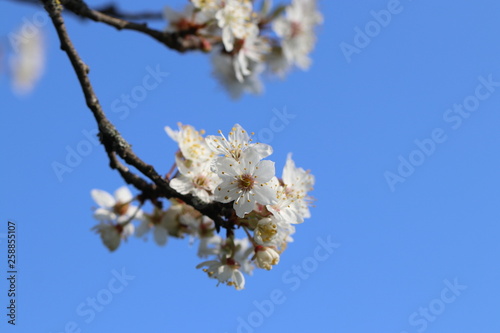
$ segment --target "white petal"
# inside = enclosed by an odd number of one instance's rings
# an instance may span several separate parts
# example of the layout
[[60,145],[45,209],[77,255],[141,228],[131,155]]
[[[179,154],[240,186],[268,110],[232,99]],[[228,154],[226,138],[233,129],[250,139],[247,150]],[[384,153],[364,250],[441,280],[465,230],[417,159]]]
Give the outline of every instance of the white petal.
[[132,194],[128,188],[129,187],[123,186],[121,187],[115,191],[114,195],[117,201],[121,203],[125,203],[130,202],[133,198]]
[[202,189],[194,189],[194,194],[202,201],[206,203],[208,203],[212,201],[211,195],[206,191]]
[[[224,181],[223,183],[219,185],[214,194],[215,196],[215,200],[221,202],[226,203],[234,200],[239,196],[239,192],[242,191],[235,185],[231,185],[230,186],[229,181]],[[218,189],[220,188],[221,190]]]
[[246,215],[244,214],[251,212],[255,207],[255,198],[248,194],[250,193],[245,193],[245,194],[238,202],[238,204],[234,203],[233,207],[235,210],[238,217],[242,218]]
[[[177,154],[176,153],[175,159],[177,168],[181,174],[187,176],[190,174],[191,170],[191,169],[186,166],[187,162],[191,160],[186,160],[182,158]],[[192,167],[192,163],[190,163],[191,165]]]
[[234,49],[233,48],[234,37],[229,27],[225,27],[222,31],[222,37],[224,46],[226,50],[226,51],[230,52]]
[[273,188],[277,191],[283,191],[284,189],[281,185],[277,177],[274,177],[270,180],[266,182],[269,186]]
[[[246,215],[246,213],[250,213],[255,207],[255,198],[248,193],[240,200],[238,207],[239,205],[240,207],[240,211],[244,211]],[[243,216],[237,216],[242,217],[245,215],[243,213]]]
[[114,226],[108,225],[110,226],[105,226],[100,229],[100,233],[101,239],[105,246],[111,251],[113,251],[117,249],[120,243],[121,239],[119,234]]
[[255,195],[254,198],[257,203],[264,205],[272,204],[272,203],[276,202],[275,193],[275,192],[272,188],[267,185],[258,185],[252,190]]
[[105,191],[97,189],[93,189],[91,192],[91,195],[93,199],[99,206],[107,208],[110,208],[114,206],[116,202],[112,195]]
[[134,220],[140,221],[144,218],[144,214],[142,210],[138,207],[133,205],[129,205],[125,214],[128,218],[134,216]]
[[[236,77],[236,78],[240,83],[244,82],[244,78],[243,76],[245,72],[244,68],[241,66],[243,66],[238,60],[239,57],[233,60],[233,66]],[[248,68],[246,71],[248,72]]]
[[175,141],[178,142],[178,137],[179,131],[176,131],[172,129],[168,126],[164,127],[165,131],[170,138]]
[[273,161],[265,160],[259,162],[254,172],[254,176],[257,177],[257,181],[260,183],[264,183],[272,179],[275,175],[275,164]]
[[119,224],[125,224],[130,218],[130,216],[128,215],[119,215],[121,216],[117,216],[116,221]]
[[145,221],[144,221],[139,224],[139,225],[135,230],[135,236],[138,237],[143,237],[150,229],[150,227],[149,222]]
[[155,242],[159,245],[162,246],[166,244],[167,242],[167,230],[164,228],[160,226],[156,226],[158,227],[155,227],[153,233]]
[[232,158],[226,157],[220,157],[215,160],[214,164],[217,171],[216,173],[221,177],[232,177],[236,176],[240,174],[240,164]]
[[214,262],[216,261],[213,260],[208,260],[210,261],[205,261],[200,263],[196,266],[194,267],[198,269],[205,266],[209,266]]
[[251,139],[250,138],[247,132],[239,124],[235,124],[232,129],[229,135],[229,140],[231,141],[235,141],[236,143],[243,144],[247,143]]
[[244,289],[245,283],[245,279],[242,273],[238,270],[234,270],[233,277],[234,282],[235,284],[235,288],[239,290]]
[[293,206],[294,205],[280,203],[279,206],[267,205],[267,209],[272,213],[277,220],[282,221],[286,223],[297,224],[303,223],[304,219]]
[[123,227],[122,235],[122,238],[127,238],[132,235],[134,234],[135,228],[133,224],[131,223],[129,223]]
[[226,153],[225,146],[223,139],[221,136],[208,135],[204,138],[207,145],[208,145],[210,149],[218,154],[224,154]]
[[175,178],[170,181],[170,185],[173,189],[182,194],[188,194],[193,188],[193,186],[191,180],[181,175],[177,178]]
[[223,265],[217,268],[216,278],[221,282],[225,282],[229,280],[231,278],[233,274],[233,270],[230,266],[226,265]]
[[261,159],[267,157],[273,153],[273,148],[269,145],[262,143],[256,143],[252,145],[252,148],[256,150],[256,151],[260,156]]
[[245,150],[243,151],[243,155],[242,160],[246,161],[247,165],[250,161],[253,166],[256,166],[262,158],[261,157],[258,150],[256,149],[256,145],[252,145]]
[[208,260],[210,261],[206,261],[202,262],[195,267],[198,269],[206,266],[208,267],[208,271],[214,271],[216,268],[217,267],[221,265],[222,264],[218,261],[214,260]]
[[94,214],[94,218],[100,221],[108,221],[116,219],[116,214],[109,210],[104,208],[99,208],[95,210]]

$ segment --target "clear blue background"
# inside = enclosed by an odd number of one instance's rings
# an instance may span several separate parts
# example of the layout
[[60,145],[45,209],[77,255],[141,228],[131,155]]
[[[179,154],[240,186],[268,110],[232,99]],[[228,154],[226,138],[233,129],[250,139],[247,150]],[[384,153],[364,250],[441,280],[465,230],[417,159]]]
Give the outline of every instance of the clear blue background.
[[[339,46],[342,42],[353,44],[356,26],[363,29],[373,18],[370,12],[387,8],[388,0],[374,1],[319,1],[326,22],[318,31],[318,44],[312,56],[314,64],[308,72],[293,71],[284,81],[272,79],[265,82],[265,94],[232,101],[211,76],[210,59],[204,54],[179,54],[136,32],[118,31],[103,24],[84,22],[67,15],[68,30],[81,57],[91,68],[90,76],[102,106],[136,152],[163,173],[170,169],[176,147],[162,129],[180,122],[214,133],[220,128],[226,133],[235,122],[256,133],[269,126],[275,108],[297,116],[271,140],[275,153],[271,156],[280,171],[288,152],[293,152],[297,165],[313,171],[317,181],[313,195],[318,199],[311,218],[297,228],[295,240],[272,271],[256,271],[242,292],[217,284],[194,267],[200,262],[188,240],[171,239],[165,248],[134,238],[111,254],[90,229],[96,223],[92,218],[90,190],[97,187],[111,192],[124,184],[118,174],[110,169],[102,146],[92,146],[92,152],[60,182],[51,167],[54,161],[65,163],[67,145],[74,149],[87,138],[81,132],[96,129],[75,76],[50,24],[43,26],[48,42],[47,71],[31,95],[21,99],[13,94],[5,70],[0,79],[2,93],[0,131],[2,145],[0,233],[6,232],[8,218],[18,222],[18,313],[17,332],[63,332],[74,324],[83,332],[237,332],[241,321],[254,324],[239,332],[500,332],[500,266],[500,152],[500,91],[499,87],[455,130],[442,118],[448,108],[474,94],[481,75],[500,83],[500,3],[496,1],[400,1],[401,11],[348,63]],[[417,147],[414,141],[428,139],[435,128],[442,128],[447,138],[408,178],[391,192],[383,173],[397,172],[400,155],[407,158]],[[112,102],[141,83],[149,67],[158,66],[170,75],[123,119],[111,110]],[[134,278],[92,320],[77,314],[77,308],[109,287],[114,272],[123,270]],[[1,35],[5,37],[41,9],[12,2],[2,2]],[[292,267],[310,263],[320,237],[341,244],[326,260],[317,263],[305,279],[291,272]],[[6,239],[0,239],[0,328],[6,332],[7,280]],[[447,287],[445,281],[467,286],[449,305],[441,302],[441,294]],[[166,3],[124,1],[119,3],[124,10],[148,9],[157,10]],[[274,289],[281,290],[285,301],[259,314],[258,304],[267,304]],[[419,309],[431,306],[439,313],[430,321],[418,314]],[[293,277],[301,283],[295,291],[286,277]],[[408,319],[417,311],[418,325]]]

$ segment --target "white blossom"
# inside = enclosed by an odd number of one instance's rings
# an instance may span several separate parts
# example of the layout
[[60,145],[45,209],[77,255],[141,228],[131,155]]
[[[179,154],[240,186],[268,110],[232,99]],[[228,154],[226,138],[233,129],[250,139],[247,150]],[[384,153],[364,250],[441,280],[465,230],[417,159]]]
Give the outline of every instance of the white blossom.
[[243,274],[239,269],[239,264],[232,259],[230,257],[225,264],[217,260],[212,260],[203,262],[197,265],[195,268],[208,267],[202,270],[207,273],[210,278],[218,279],[219,283],[224,283],[228,285],[233,286],[238,290],[244,289],[245,281]]
[[158,245],[163,246],[167,243],[168,237],[168,218],[167,213],[155,207],[152,214],[144,214],[144,217],[140,225],[136,229],[134,234],[138,237],[142,237],[151,230],[153,231],[153,236],[154,240]]
[[222,180],[222,183],[218,185],[215,194],[215,200],[221,202],[226,203],[234,201],[233,207],[238,217],[243,217],[254,209],[256,203],[263,205],[274,203],[274,191],[266,182],[273,178],[275,171],[274,162],[266,160],[261,161],[258,151],[252,148],[247,148],[238,161],[228,157],[222,157],[216,160],[214,164],[214,170]]
[[291,154],[288,154],[287,161],[283,170],[283,181],[287,197],[295,199],[295,208],[302,217],[303,218],[310,218],[310,212],[308,207],[313,199],[308,193],[313,190],[313,187],[315,180],[314,176],[308,171],[306,171],[302,168],[298,168],[296,167]]
[[247,149],[252,148],[256,154],[257,153],[260,158],[265,158],[272,154],[272,147],[266,144],[258,143],[251,143],[252,139],[246,130],[240,124],[236,124],[232,127],[227,139],[219,129],[219,136],[209,135],[205,138],[207,144],[212,151],[219,155],[223,155],[225,157],[232,158],[238,162],[240,158]]
[[197,164],[190,163],[190,167],[187,167],[183,160],[177,159],[177,166],[180,173],[170,181],[170,186],[178,192],[182,194],[192,194],[199,198],[202,201],[207,203],[212,201],[213,197],[213,193],[217,185],[220,181],[218,176],[213,172],[211,170],[209,163]]
[[275,218],[281,221],[294,224],[301,223],[304,221],[304,217],[301,212],[301,206],[303,203],[303,198],[294,196],[291,189],[287,191],[287,188],[279,183],[278,179],[275,176],[268,184],[275,190],[276,196],[275,194],[276,201],[272,204],[266,205],[267,210],[272,213]]
[[245,76],[248,76],[252,74],[250,69],[252,63],[259,63],[263,62],[265,55],[269,52],[271,48],[269,42],[266,38],[256,35],[250,35],[241,41],[237,51],[233,56],[233,64],[236,77],[239,82],[243,82]]
[[[280,256],[293,239],[295,224],[303,222],[305,218],[310,216],[309,205],[313,199],[309,193],[313,188],[315,180],[309,171],[297,167],[289,154],[280,180],[275,175],[275,162],[266,159],[273,151],[272,146],[253,142],[250,134],[239,123],[233,126],[227,137],[222,134],[203,137],[203,131],[197,131],[192,126],[179,124],[178,131],[166,126],[165,131],[179,146],[175,159],[177,170],[174,178],[166,177],[173,189],[184,195],[191,194],[195,199],[193,206],[178,198],[171,198],[169,208],[164,210],[161,195],[157,197],[146,191],[136,198],[142,204],[149,199],[154,206],[153,213],[145,213],[139,208],[131,205],[134,198],[126,186],[119,188],[113,195],[105,191],[95,189],[91,191],[91,196],[99,206],[93,216],[101,222],[93,228],[100,236],[103,243],[110,251],[114,250],[135,231],[135,236],[145,238],[150,231],[157,245],[165,245],[170,237],[181,238],[188,236],[191,245],[199,240],[197,254],[200,258],[208,258],[198,265],[211,278],[218,280],[218,285],[222,283],[240,290],[245,286],[245,274],[250,274],[257,268],[269,270],[280,262]],[[214,201],[233,205],[205,205],[199,211],[193,207],[198,205],[198,201],[209,204]],[[202,212],[210,211],[212,207],[220,208],[219,216],[205,216]],[[227,229],[225,237],[216,233],[222,228]],[[244,238],[237,238],[236,232],[246,233]],[[133,223],[135,219],[141,222],[136,228]]]
[[258,33],[258,27],[252,20],[252,0],[224,0],[224,6],[214,15],[218,22],[218,26],[222,29],[222,40],[226,51],[230,52],[233,50],[235,39],[244,39],[249,35]]
[[15,54],[11,60],[10,64],[12,75],[12,80],[13,90],[20,95],[25,95],[32,91],[35,85],[42,75],[45,67],[45,46],[43,32],[39,29],[33,29],[33,34],[27,35],[22,33],[22,28],[21,30],[12,42]]
[[122,239],[126,239],[134,233],[134,225],[130,223],[124,225],[118,223],[116,224],[102,221],[91,229],[94,230],[99,234],[104,245],[111,251],[116,250],[119,246]]
[[198,229],[203,219],[203,215],[192,207],[177,199],[170,199],[171,205],[165,213],[162,223],[167,230],[169,235],[179,238],[183,238],[185,234],[194,235],[198,234]]
[[263,91],[263,85],[260,78],[260,74],[265,70],[265,64],[258,62],[249,62],[247,70],[250,74],[242,77],[242,81],[239,80],[235,71],[233,56],[218,52],[214,52],[211,58],[213,67],[213,74],[222,86],[226,88],[232,98],[237,99],[245,92],[256,94],[261,94]]
[[277,218],[272,215],[262,219],[258,222],[254,231],[254,236],[253,238],[255,243],[260,245],[273,247],[282,251],[284,250],[289,242],[293,242],[291,235],[295,233],[295,227],[290,223],[288,221]]
[[311,59],[309,58],[309,54],[313,49],[316,42],[316,36],[314,30],[315,26],[322,23],[323,19],[316,7],[316,0],[292,0],[292,4],[286,7],[285,15],[276,19],[273,25],[274,30],[278,36],[282,37],[282,46],[283,54],[288,62],[295,65],[304,70],[308,69],[311,63]]
[[192,126],[178,123],[179,130],[174,130],[167,126],[165,128],[166,133],[175,141],[178,143],[180,151],[185,159],[190,160],[194,162],[203,163],[213,158],[214,154],[207,145],[202,135],[205,131],[198,131]]
[[197,8],[203,11],[214,11],[220,9],[222,5],[221,2],[223,1],[219,0],[191,0],[192,4]]
[[94,214],[94,218],[100,221],[117,221],[118,223],[122,223],[132,218],[140,220],[142,217],[142,211],[137,207],[130,204],[133,199],[131,191],[125,186],[118,188],[114,193],[114,196],[103,190],[95,189],[91,190],[91,195],[94,200],[100,207],[95,210]]

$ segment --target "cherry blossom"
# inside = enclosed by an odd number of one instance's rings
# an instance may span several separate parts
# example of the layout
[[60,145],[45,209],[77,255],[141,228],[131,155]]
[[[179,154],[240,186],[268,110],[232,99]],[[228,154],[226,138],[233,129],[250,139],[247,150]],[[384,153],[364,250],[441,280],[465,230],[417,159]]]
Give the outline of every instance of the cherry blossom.
[[[275,174],[275,162],[267,159],[274,150],[270,145],[253,142],[252,137],[241,125],[235,124],[227,136],[221,134],[204,136],[204,131],[198,131],[193,126],[180,124],[177,131],[166,126],[166,132],[179,148],[173,155],[174,167],[166,176],[171,188],[181,195],[189,195],[205,206],[217,203],[229,204],[221,208],[221,217],[224,221],[225,233],[217,233],[221,227],[213,220],[179,198],[164,200],[140,194],[135,196],[124,186],[115,191],[114,195],[102,190],[92,189],[91,196],[99,206],[95,209],[94,216],[100,223],[92,229],[99,234],[104,245],[111,251],[115,251],[121,243],[133,234],[146,240],[150,232],[156,245],[163,246],[173,238],[188,238],[191,245],[198,243],[196,255],[204,260],[195,267],[200,268],[210,277],[217,280],[218,284],[225,284],[241,291],[245,285],[245,275],[251,275],[255,269],[271,270],[273,266],[279,264],[280,258],[293,240],[292,236],[296,231],[296,226],[310,216],[309,206],[313,200],[311,193],[315,179],[311,173],[297,166],[289,153],[280,179]],[[153,204],[152,213],[141,211],[146,200]],[[138,200],[139,207],[132,204]],[[137,227],[132,223],[140,221]]]
[[224,157],[217,159],[213,166],[215,171],[222,180],[215,192],[215,200],[224,203],[235,201],[233,206],[238,217],[243,217],[254,209],[256,203],[263,205],[269,204],[275,201],[274,197],[275,193],[271,187],[266,182],[273,178],[275,171],[274,162],[266,160],[260,160],[259,152],[254,148],[247,148],[237,162],[232,158]]

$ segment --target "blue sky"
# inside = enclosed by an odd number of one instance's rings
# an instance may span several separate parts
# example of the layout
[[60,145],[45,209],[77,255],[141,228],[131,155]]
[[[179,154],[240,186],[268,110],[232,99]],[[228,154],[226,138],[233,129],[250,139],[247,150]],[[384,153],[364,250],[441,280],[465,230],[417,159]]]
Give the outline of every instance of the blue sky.
[[[82,58],[91,68],[90,77],[105,111],[137,153],[163,173],[169,171],[176,147],[162,128],[181,122],[214,134],[219,128],[225,132],[236,122],[257,133],[269,127],[276,110],[294,115],[282,132],[273,133],[271,142],[278,171],[283,167],[287,153],[292,152],[297,165],[311,170],[316,177],[312,218],[297,227],[294,241],[271,271],[257,270],[241,292],[215,283],[194,267],[200,262],[188,240],[170,239],[166,248],[134,238],[111,254],[93,232],[91,188],[113,191],[124,184],[118,174],[110,170],[103,148],[87,138],[96,128],[74,74],[50,24],[43,25],[48,47],[46,71],[33,93],[23,98],[13,94],[5,70],[0,77],[2,94],[0,132],[2,142],[0,236],[6,236],[8,219],[17,222],[17,328],[7,324],[7,239],[1,238],[0,326],[3,331],[34,332],[285,332],[499,332],[500,280],[499,258],[500,248],[500,153],[500,26],[498,1],[319,1],[326,22],[318,29],[318,44],[312,56],[314,63],[308,72],[294,71],[285,80],[271,79],[265,82],[265,94],[233,101],[210,75],[210,60],[205,54],[178,54],[135,32],[119,32],[101,24],[67,18],[69,32]],[[111,111],[114,102],[140,84],[149,70],[157,68],[169,74],[126,114]],[[6,37],[41,9],[11,2],[2,2],[2,49],[9,47]],[[80,146],[90,150],[61,179],[53,172],[53,162],[65,163],[68,152]],[[159,9],[166,3],[157,1],[142,2],[122,1],[122,9]],[[92,305],[92,299],[101,299],[105,304]]]

